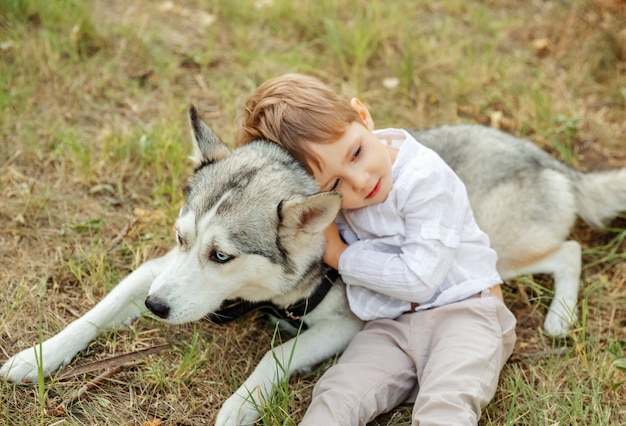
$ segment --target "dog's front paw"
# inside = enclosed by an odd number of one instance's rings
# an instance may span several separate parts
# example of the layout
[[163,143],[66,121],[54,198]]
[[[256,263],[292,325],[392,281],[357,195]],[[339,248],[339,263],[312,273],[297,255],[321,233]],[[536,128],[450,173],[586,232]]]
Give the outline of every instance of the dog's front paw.
[[17,383],[29,383],[37,381],[39,368],[39,364],[43,367],[45,372],[46,364],[39,361],[39,347],[34,347],[23,351],[12,357],[0,368],[0,377],[6,380]]
[[69,342],[65,342],[63,338],[58,335],[46,341],[41,345],[36,345],[17,354],[4,363],[0,369],[0,378],[11,382],[20,383],[33,383],[38,381],[38,372],[42,370],[45,378],[49,376],[62,366],[70,362],[75,353],[77,352]]
[[216,426],[244,426],[253,425],[259,417],[259,414],[252,401],[248,398],[243,397],[235,393],[223,404],[218,414],[216,422]]

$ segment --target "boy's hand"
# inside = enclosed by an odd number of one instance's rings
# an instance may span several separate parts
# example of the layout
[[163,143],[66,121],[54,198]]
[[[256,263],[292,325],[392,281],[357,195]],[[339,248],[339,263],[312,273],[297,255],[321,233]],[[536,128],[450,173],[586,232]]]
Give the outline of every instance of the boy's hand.
[[336,224],[334,222],[325,229],[326,246],[323,261],[328,265],[338,270],[338,264],[339,258],[348,246],[341,238]]

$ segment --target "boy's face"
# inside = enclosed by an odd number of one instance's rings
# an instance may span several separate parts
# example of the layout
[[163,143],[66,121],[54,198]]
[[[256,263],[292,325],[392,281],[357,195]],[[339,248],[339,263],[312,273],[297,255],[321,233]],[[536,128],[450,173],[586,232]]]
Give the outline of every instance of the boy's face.
[[392,164],[395,157],[396,150],[383,144],[372,132],[365,120],[365,124],[357,122],[352,122],[342,137],[333,143],[310,143],[307,148],[320,160],[321,170],[313,164],[309,164],[314,173],[314,177],[324,191],[336,190],[343,195],[342,208],[347,209],[356,209],[382,202],[386,199],[392,188]]

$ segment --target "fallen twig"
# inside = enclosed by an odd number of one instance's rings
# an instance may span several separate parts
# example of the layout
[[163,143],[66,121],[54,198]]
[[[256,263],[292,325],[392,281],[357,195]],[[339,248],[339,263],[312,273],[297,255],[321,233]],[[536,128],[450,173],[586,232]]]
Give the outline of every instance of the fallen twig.
[[169,347],[171,344],[165,344],[145,349],[100,360],[78,366],[67,371],[63,371],[56,376],[56,380],[64,380],[76,377],[80,375],[99,370],[121,367],[122,365],[136,363],[148,356],[159,352]]
[[116,374],[119,370],[121,366],[118,366],[106,371],[87,383],[56,407],[48,412],[52,416],[59,416],[68,408],[90,390],[98,385],[106,379]]
[[60,415],[90,390],[97,386],[105,380],[113,376],[120,370],[122,366],[135,364],[151,354],[157,353],[170,346],[170,343],[161,345],[93,362],[79,366],[68,371],[63,372],[56,377],[57,380],[63,380],[91,372],[105,369],[105,371],[93,379],[88,382],[60,404],[48,413],[54,417]]

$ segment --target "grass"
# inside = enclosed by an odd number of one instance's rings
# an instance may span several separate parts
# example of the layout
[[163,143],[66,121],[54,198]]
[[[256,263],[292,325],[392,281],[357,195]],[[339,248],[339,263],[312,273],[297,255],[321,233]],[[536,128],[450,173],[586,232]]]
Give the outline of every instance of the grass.
[[[586,170],[626,166],[626,49],[623,26],[626,10],[620,1],[580,0],[566,2],[375,0],[324,0],[293,2],[288,0],[195,0],[163,1],[7,0],[0,3],[0,269],[0,360],[53,334],[90,308],[135,266],[164,252],[172,244],[171,227],[183,200],[182,188],[192,168],[185,108],[192,102],[223,140],[232,141],[243,102],[258,84],[276,75],[294,71],[312,74],[324,79],[344,97],[357,96],[369,106],[378,127],[421,127],[466,122],[492,125],[527,138],[570,165]],[[626,365],[624,361],[626,314],[625,219],[618,219],[605,231],[595,231],[580,222],[571,234],[583,247],[584,272],[580,298],[581,320],[568,339],[550,339],[540,330],[553,287],[547,277],[527,277],[507,284],[505,298],[518,319],[518,340],[495,397],[482,416],[481,425],[626,425]],[[212,424],[219,407],[272,345],[274,328],[256,316],[223,327],[202,323],[171,327],[149,318],[104,334],[75,359],[76,365],[169,342],[172,346],[146,361],[122,369],[56,415],[52,412],[98,373],[22,386],[0,382],[0,423],[21,425],[48,424],[142,424],[160,419],[167,425]],[[279,398],[267,408],[261,424],[296,424],[309,404],[313,384],[332,360],[312,372],[298,374],[280,385]],[[410,416],[410,408],[402,407],[374,421],[374,425],[404,425]]]

